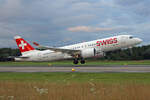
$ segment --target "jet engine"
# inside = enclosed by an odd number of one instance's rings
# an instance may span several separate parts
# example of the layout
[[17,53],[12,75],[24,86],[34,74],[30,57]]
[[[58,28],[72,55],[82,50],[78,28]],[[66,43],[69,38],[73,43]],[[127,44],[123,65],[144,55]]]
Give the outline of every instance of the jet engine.
[[100,57],[105,56],[105,53],[99,49],[93,48],[87,48],[89,49],[85,49],[81,51],[81,55],[83,58],[96,57]]

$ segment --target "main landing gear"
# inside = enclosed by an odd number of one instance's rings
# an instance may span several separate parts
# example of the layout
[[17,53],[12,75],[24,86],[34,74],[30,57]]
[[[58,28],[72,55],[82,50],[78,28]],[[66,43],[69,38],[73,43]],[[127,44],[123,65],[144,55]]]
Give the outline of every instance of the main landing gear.
[[85,64],[85,60],[82,58],[78,59],[80,58],[75,58],[73,62],[74,64],[78,64],[79,63],[79,59],[81,64]]

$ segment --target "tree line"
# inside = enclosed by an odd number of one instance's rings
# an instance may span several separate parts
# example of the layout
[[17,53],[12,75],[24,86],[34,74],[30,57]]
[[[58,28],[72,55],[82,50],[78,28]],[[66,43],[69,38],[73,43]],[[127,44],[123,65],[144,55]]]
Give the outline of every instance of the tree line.
[[150,45],[148,45],[146,46],[134,47],[130,49],[126,49],[114,51],[106,53],[107,56],[102,59],[113,60],[145,60],[150,59]]
[[[148,45],[146,46],[134,47],[130,49],[124,49],[115,51],[107,52],[105,57],[99,58],[96,59],[111,60],[143,60],[150,59],[150,45]],[[21,54],[19,50],[20,49],[5,48],[1,48],[0,51],[0,61],[7,61],[8,59],[11,60],[9,59],[16,56],[20,56]]]
[[13,57],[20,56],[21,54],[19,50],[19,49],[5,48],[1,48],[0,51],[0,61],[13,61]]

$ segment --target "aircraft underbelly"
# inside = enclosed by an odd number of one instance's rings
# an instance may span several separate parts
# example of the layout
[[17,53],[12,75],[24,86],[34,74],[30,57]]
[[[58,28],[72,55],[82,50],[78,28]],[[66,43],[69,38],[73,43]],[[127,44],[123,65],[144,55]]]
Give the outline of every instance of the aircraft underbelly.
[[73,58],[67,54],[59,53],[60,52],[56,53],[53,53],[46,55],[40,57],[39,60],[40,61],[52,61],[57,60],[66,59]]

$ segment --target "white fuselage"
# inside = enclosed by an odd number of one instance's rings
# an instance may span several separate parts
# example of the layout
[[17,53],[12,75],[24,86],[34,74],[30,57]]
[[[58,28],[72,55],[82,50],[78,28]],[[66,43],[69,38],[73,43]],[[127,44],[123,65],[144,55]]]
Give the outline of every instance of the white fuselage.
[[[141,43],[142,41],[142,40],[138,38],[134,38],[130,35],[121,35],[117,36],[103,39],[100,39],[92,41],[80,43],[72,45],[64,46],[65,47],[60,47],[58,48],[65,49],[79,50],[83,51],[91,48],[94,48],[102,52],[105,52],[117,50],[123,48],[127,48],[132,47],[136,45]],[[33,51],[26,52],[21,56],[30,57],[28,58],[15,58],[16,61],[52,61],[56,60],[69,59],[73,58],[72,56],[66,53],[59,52],[55,52],[50,50],[45,50],[41,51],[37,50],[33,50]]]

